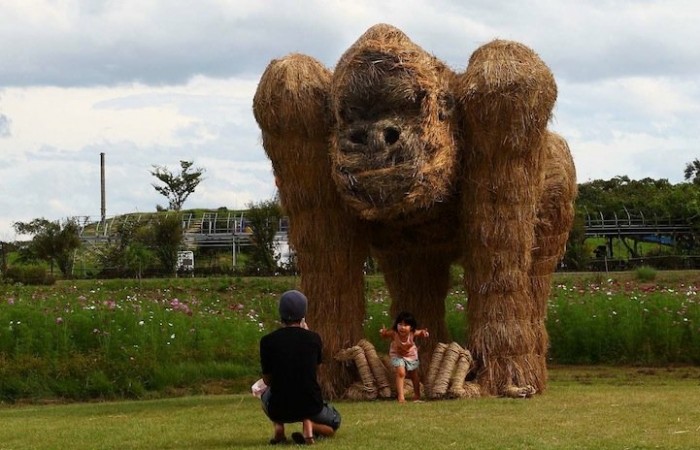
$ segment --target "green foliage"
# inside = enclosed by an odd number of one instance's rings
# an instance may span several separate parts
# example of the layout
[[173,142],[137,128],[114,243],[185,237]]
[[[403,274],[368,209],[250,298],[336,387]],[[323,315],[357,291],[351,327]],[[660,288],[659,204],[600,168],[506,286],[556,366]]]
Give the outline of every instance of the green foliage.
[[65,278],[72,277],[73,259],[73,252],[81,246],[81,241],[79,237],[79,227],[76,221],[72,219],[68,219],[62,222],[56,221],[50,221],[40,217],[29,222],[15,222],[13,225],[16,232],[33,236],[28,246],[21,248],[19,253],[23,262],[30,262],[40,260],[45,261],[50,264],[52,274],[55,263]]
[[185,201],[195,190],[199,183],[203,180],[202,176],[204,172],[204,168],[192,168],[194,162],[190,161],[180,161],[181,170],[179,175],[173,174],[170,170],[163,166],[153,165],[154,170],[150,173],[165,185],[163,187],[153,183],[154,189],[159,193],[167,198],[169,202],[168,210],[180,211]]
[[689,181],[698,186],[700,186],[700,159],[697,158],[687,164],[684,171],[684,176],[685,180]]
[[258,203],[249,203],[246,218],[251,227],[253,244],[250,256],[246,262],[246,273],[253,275],[269,275],[274,274],[277,270],[277,262],[274,256],[274,238],[278,228],[279,220],[282,214],[281,209],[277,200],[273,199],[272,200],[262,201]]
[[696,364],[700,363],[700,305],[697,288],[692,285],[681,284],[677,287],[638,285],[631,281],[623,283],[610,279],[597,283],[584,283],[576,282],[559,284],[554,288],[549,305],[547,327],[551,341],[550,357],[553,362],[563,364]]
[[[162,279],[86,281],[60,281],[51,287],[0,284],[0,400],[9,401],[30,398],[62,397],[74,399],[105,398],[140,398],[178,392],[199,392],[206,384],[217,383],[221,388],[242,392],[259,376],[258,347],[261,336],[277,327],[277,301],[281,293],[296,286],[297,278],[257,278]],[[554,364],[700,364],[700,305],[697,275],[683,276],[658,272],[655,284],[639,283],[631,272],[623,282],[605,278],[601,275],[557,274],[549,303],[547,329],[550,336],[550,362]],[[366,277],[366,302],[365,335],[383,354],[388,352],[387,342],[377,336],[382,325],[391,325],[389,294],[380,276]],[[445,301],[447,329],[451,339],[464,345],[467,336],[466,294],[457,279]]]
[[102,276],[114,277],[119,276],[141,278],[143,271],[152,266],[155,261],[155,257],[149,246],[153,233],[146,222],[140,222],[126,219],[117,223],[114,239],[102,246],[96,254],[102,268],[100,272]]
[[149,392],[164,392],[174,388],[190,388],[228,377],[255,376],[258,370],[257,355],[258,343],[262,333],[275,327],[277,293],[292,287],[288,282],[248,283],[239,279],[213,279],[201,281],[195,290],[181,280],[101,283],[77,281],[48,288],[4,285],[0,294],[0,323],[4,327],[0,337],[0,398],[9,401],[24,398],[61,396],[78,399],[128,397],[140,397]]
[[579,210],[576,214],[572,228],[570,232],[565,253],[562,261],[565,268],[571,271],[585,270],[588,266],[590,259],[590,248],[586,245],[585,224],[584,216]]
[[657,274],[655,268],[648,266],[641,266],[635,270],[636,278],[640,281],[645,282],[649,282],[655,279]]
[[149,229],[150,235],[149,243],[161,264],[164,271],[168,274],[175,275],[177,260],[177,255],[182,245],[182,223],[177,215],[159,214],[152,222]]
[[[668,253],[676,255],[698,255],[700,251],[700,183],[681,183],[673,185],[665,179],[656,180],[649,178],[634,181],[625,176],[619,176],[608,180],[596,180],[579,184],[576,204],[577,216],[585,217],[590,216],[594,221],[602,218],[612,223],[615,219],[625,222],[631,219],[636,222],[643,222],[652,225],[656,223],[665,224],[689,224],[693,232],[674,235],[675,246]],[[587,267],[575,264],[577,256],[585,254],[585,247],[581,246],[581,237],[575,224],[569,239],[565,262],[570,269]],[[623,245],[627,253],[633,258],[641,258],[645,253],[645,243],[641,240],[643,236],[626,236],[614,240]],[[672,261],[659,259],[658,266],[665,264],[669,267]],[[694,173],[694,164],[690,172],[686,171],[686,175]],[[584,233],[583,240],[587,240]],[[672,266],[676,268],[683,266]]]
[[3,278],[6,282],[13,283],[19,283],[27,285],[50,285],[55,283],[55,278],[48,273],[45,267],[37,265],[13,265],[4,272]]

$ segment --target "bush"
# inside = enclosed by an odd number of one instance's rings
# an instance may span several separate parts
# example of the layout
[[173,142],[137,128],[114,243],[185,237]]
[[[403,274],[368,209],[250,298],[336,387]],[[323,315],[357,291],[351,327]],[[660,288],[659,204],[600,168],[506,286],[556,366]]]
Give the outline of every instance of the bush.
[[20,283],[26,285],[53,285],[56,281],[54,277],[47,272],[45,267],[31,265],[33,266],[13,266],[7,269],[6,273],[4,275],[4,280],[13,283]]
[[655,279],[657,274],[655,268],[648,266],[641,266],[635,270],[636,278],[640,281],[645,282],[649,282]]

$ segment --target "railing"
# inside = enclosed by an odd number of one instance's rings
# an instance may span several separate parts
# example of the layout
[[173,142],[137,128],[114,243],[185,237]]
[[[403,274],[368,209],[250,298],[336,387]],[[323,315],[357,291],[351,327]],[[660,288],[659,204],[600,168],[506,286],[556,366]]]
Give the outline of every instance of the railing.
[[623,216],[618,216],[615,212],[610,216],[605,217],[602,213],[598,212],[593,214],[586,212],[585,224],[586,236],[636,236],[654,234],[669,234],[692,233],[692,226],[688,220],[674,220],[670,218],[660,218],[655,216],[651,218],[645,216],[641,211],[635,214],[631,213],[625,207]]
[[[205,212],[201,217],[197,218],[191,213],[181,214],[183,232],[183,239],[186,245],[213,246],[250,245],[253,232],[244,213],[233,213]],[[150,219],[153,214],[131,214],[111,217],[104,220],[91,221],[89,216],[77,216],[73,217],[80,226],[80,237],[83,241],[92,243],[105,242],[115,237],[119,224],[130,222],[136,223]],[[288,217],[279,218],[277,238],[282,238],[286,236],[289,226]],[[172,212],[166,214],[180,214]]]

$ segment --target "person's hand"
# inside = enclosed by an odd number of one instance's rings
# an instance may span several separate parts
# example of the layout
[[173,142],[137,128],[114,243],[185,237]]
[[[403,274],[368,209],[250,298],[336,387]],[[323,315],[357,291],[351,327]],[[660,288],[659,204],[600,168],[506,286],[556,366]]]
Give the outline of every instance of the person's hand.
[[384,325],[383,324],[380,330],[379,329],[380,336],[384,337],[386,332],[386,329]]

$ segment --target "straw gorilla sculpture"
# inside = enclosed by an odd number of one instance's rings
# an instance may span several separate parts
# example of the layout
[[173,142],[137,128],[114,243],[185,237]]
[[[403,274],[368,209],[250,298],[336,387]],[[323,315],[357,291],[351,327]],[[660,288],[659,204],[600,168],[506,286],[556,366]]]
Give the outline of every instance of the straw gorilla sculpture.
[[309,55],[293,54],[271,62],[262,76],[254,100],[254,112],[278,184],[280,199],[290,219],[290,241],[296,251],[302,289],[310,300],[308,321],[324,340],[326,359],[320,378],[324,392],[330,398],[339,396],[352,381],[342,365],[331,361],[336,352],[362,339],[365,310],[363,265],[370,253],[378,261],[392,299],[391,312],[411,310],[431,332],[431,340],[420,349],[425,366],[435,345],[448,339],[444,318],[451,264],[462,264],[467,297],[468,347],[477,366],[473,376],[484,394],[502,395],[508,390],[542,391],[546,386],[548,337],[545,326],[546,306],[553,272],[562,255],[573,219],[573,202],[576,194],[575,171],[566,141],[546,129],[556,97],[556,85],[549,69],[532,50],[516,42],[497,40],[480,47],[473,54],[464,73],[455,73],[391,25],[380,24],[369,29],[343,55],[332,73]]

